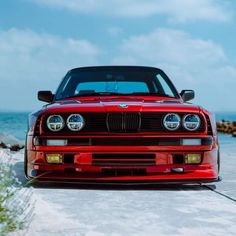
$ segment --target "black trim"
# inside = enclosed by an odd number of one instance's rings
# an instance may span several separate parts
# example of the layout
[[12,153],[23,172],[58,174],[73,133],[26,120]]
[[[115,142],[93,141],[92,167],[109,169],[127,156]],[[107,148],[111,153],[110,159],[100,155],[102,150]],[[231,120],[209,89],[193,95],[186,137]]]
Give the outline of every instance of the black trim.
[[[68,143],[67,146],[183,146],[182,143],[182,139],[184,139],[184,137],[178,138],[155,138],[157,137],[149,138],[144,138],[140,137],[136,138],[124,137],[116,138],[118,137],[94,138],[70,138],[64,137],[62,138],[67,139]],[[197,138],[196,136],[196,139],[201,139],[201,145],[208,146],[212,145],[213,143],[213,138],[211,137]],[[40,138],[38,139],[39,145],[46,146],[46,138]],[[189,145],[184,145],[185,148]],[[47,138],[50,139],[51,137]],[[189,139],[191,138],[186,138]]]
[[104,180],[77,180],[73,180],[64,178],[64,180],[45,178],[41,178],[41,179],[37,177],[32,178],[37,182],[32,182],[32,184],[39,183],[49,183],[53,184],[58,183],[63,184],[61,183],[68,184],[78,184],[85,185],[94,186],[98,187],[99,185],[104,186],[142,186],[153,185],[160,186],[160,188],[163,184],[164,186],[171,185],[192,185],[210,183],[219,182],[223,180],[220,176],[214,179],[210,179],[182,180],[151,180],[153,181],[147,180],[130,180],[122,181],[110,180],[112,181]]
[[210,120],[209,116],[206,114],[205,115],[207,122],[207,129],[208,135],[213,135],[213,132]]
[[124,153],[116,154],[112,154],[114,153],[108,154],[104,153],[106,154],[100,153],[102,154],[92,154],[92,165],[97,166],[156,166],[156,162],[155,160],[156,156],[155,154],[147,153],[142,154],[138,153],[128,153],[122,154]]

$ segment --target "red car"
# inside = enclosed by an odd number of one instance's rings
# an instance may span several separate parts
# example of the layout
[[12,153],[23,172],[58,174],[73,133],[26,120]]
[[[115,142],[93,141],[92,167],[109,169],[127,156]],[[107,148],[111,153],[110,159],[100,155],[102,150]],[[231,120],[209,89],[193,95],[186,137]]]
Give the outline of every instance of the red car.
[[194,98],[194,92],[190,90],[183,90],[180,94],[165,73],[161,70],[153,67],[131,66],[100,66],[77,68],[70,70],[63,79],[55,94],[50,91],[38,91],[38,99],[48,103],[39,111],[30,115],[25,158],[25,173],[27,177],[42,180],[56,180],[101,183],[192,183],[217,181],[219,177],[219,147],[214,116],[205,109],[187,102]]

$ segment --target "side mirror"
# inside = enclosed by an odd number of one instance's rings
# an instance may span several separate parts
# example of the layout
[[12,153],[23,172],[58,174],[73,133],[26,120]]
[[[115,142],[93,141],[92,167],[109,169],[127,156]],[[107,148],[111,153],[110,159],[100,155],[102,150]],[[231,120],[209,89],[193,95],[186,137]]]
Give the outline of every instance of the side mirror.
[[180,95],[182,98],[184,102],[192,100],[195,96],[195,94],[193,90],[182,90],[180,94]]
[[52,102],[54,98],[54,93],[53,95],[51,91],[38,91],[38,100],[50,103]]

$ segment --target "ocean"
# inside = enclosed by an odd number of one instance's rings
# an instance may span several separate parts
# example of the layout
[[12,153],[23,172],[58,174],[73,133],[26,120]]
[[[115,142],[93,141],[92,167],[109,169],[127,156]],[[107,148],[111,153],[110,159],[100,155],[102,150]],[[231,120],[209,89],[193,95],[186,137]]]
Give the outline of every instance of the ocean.
[[219,121],[223,119],[229,121],[236,121],[236,112],[216,112],[215,114],[214,112],[217,121]]
[[[27,121],[29,113],[25,112],[0,112],[0,142],[2,142],[1,137],[5,136],[9,136],[18,140],[22,143],[23,142],[24,142],[27,130]],[[236,121],[236,112],[217,112],[216,114],[215,112],[216,120],[218,121],[223,120],[221,119],[232,121]],[[236,143],[236,138],[232,139],[230,135],[225,135],[219,134],[220,141],[222,142],[226,142],[230,140],[230,142],[235,140],[235,145]]]
[[[0,138],[6,136],[10,136],[20,141],[21,142],[23,142],[25,138],[27,130],[27,121],[29,113],[23,112],[0,112]],[[1,139],[0,141],[1,143]]]

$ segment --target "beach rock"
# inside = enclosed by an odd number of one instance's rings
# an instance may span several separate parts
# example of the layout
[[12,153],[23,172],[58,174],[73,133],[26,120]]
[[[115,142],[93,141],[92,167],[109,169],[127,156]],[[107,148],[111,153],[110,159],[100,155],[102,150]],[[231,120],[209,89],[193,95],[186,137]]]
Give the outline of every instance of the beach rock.
[[4,143],[2,141],[0,144],[0,148],[1,148],[5,149],[9,147]]
[[5,149],[10,149],[12,151],[18,151],[24,148],[24,145],[17,144],[9,145],[8,143],[8,145],[3,142],[0,143],[0,148]]
[[14,144],[16,145],[11,145],[10,148],[11,151],[18,151],[24,148],[24,145]]
[[24,148],[23,142],[19,140],[12,135],[1,133],[0,134],[0,148],[6,149],[10,149],[12,151],[18,151]]
[[231,121],[222,120],[221,121],[216,123],[217,127],[217,131],[220,132],[230,134],[232,134],[234,138],[236,135],[236,121],[230,122]]
[[10,134],[0,133],[0,142],[2,142],[8,145],[9,143],[9,145],[22,144],[23,146],[24,142],[23,144],[22,141],[17,139],[17,138]]

